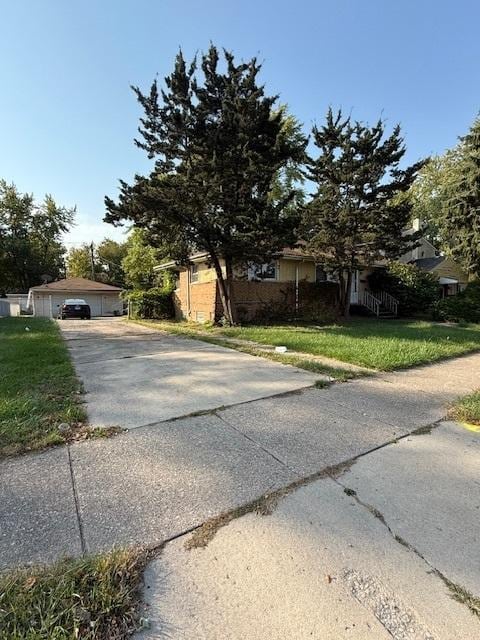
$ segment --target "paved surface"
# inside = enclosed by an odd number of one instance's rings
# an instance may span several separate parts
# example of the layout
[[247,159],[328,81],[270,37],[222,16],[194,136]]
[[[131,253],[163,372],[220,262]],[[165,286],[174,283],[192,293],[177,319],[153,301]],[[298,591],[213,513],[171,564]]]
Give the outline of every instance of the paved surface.
[[[208,415],[168,421],[130,431],[109,439],[92,441],[0,462],[0,566],[11,566],[21,562],[49,561],[53,558],[88,551],[106,550],[117,544],[142,543],[154,545],[168,538],[180,535],[215,514],[241,505],[271,489],[365,453],[442,417],[447,401],[478,386],[480,367],[480,353],[425,368],[387,375],[383,379],[363,379],[323,389],[311,388],[282,397],[269,398],[237,405]],[[86,349],[87,338],[69,343]],[[105,323],[105,332],[113,325]],[[91,326],[85,322],[85,332]]]
[[270,516],[250,514],[219,530],[206,548],[185,549],[186,535],[168,544],[147,570],[145,596],[149,605],[145,613],[150,619],[151,629],[138,635],[138,640],[150,640],[167,637],[173,640],[285,640],[393,639],[398,640],[479,640],[480,620],[469,612],[466,605],[452,599],[446,580],[462,585],[480,597],[480,502],[479,481],[480,437],[455,424],[443,423],[429,434],[410,436],[362,457],[342,476],[315,481],[284,498]]
[[70,320],[59,322],[77,370],[86,390],[87,408],[91,424],[97,426],[119,426],[130,429],[155,423],[191,413],[261,398],[306,387],[312,384],[322,376],[207,343],[174,336],[139,325],[128,325],[120,319],[98,318],[90,321]]

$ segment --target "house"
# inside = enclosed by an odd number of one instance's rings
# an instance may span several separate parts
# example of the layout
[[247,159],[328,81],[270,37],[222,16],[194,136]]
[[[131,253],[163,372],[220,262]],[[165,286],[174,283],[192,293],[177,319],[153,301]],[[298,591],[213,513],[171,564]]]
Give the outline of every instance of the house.
[[455,295],[464,289],[468,283],[468,276],[454,260],[446,256],[435,256],[433,257],[425,257],[416,259],[413,262],[418,268],[431,273],[438,277],[439,286],[441,287],[441,295],[444,297]]
[[67,298],[77,298],[84,299],[91,309],[91,316],[108,316],[121,315],[123,310],[123,304],[120,298],[121,288],[83,278],[69,278],[33,287],[29,290],[29,305],[35,316],[49,317],[53,318],[57,317],[60,307]]
[[[277,311],[277,315],[296,314],[319,300],[330,305],[334,300],[338,289],[335,280],[309,255],[301,247],[280,251],[270,263],[239,268],[234,272],[233,293],[239,320],[273,317]],[[174,294],[174,305],[177,319],[186,319],[198,322],[216,321],[221,318],[223,312],[214,268],[209,263],[208,254],[204,252],[191,255],[189,267],[179,267],[173,261],[156,266],[155,271],[170,269],[178,272],[177,285]],[[425,270],[431,271],[438,276],[443,295],[452,295],[463,289],[467,282],[467,277],[453,260],[439,255],[438,251],[426,238],[422,238],[414,248],[398,259],[403,263],[412,263]],[[368,277],[375,269],[385,269],[386,261],[380,261],[372,265],[365,265],[353,274],[350,298],[351,305],[365,309],[378,317],[396,317],[398,310],[398,301],[385,291],[372,293],[369,289]],[[405,232],[412,233],[420,229],[420,220],[415,220],[411,229]]]
[[7,298],[0,298],[0,317],[7,317],[11,316],[12,317],[20,316],[20,304]]
[[[434,274],[438,279],[442,297],[455,295],[465,288],[468,282],[468,274],[451,258],[440,254],[433,244],[425,238],[421,238],[417,246],[398,259],[402,262],[416,265],[419,269]],[[413,230],[416,231],[420,229],[420,223],[418,219],[413,222]]]
[[[253,265],[236,269],[233,285],[233,291],[237,312],[240,320],[249,320],[260,317],[268,317],[287,312],[293,314],[319,301],[325,304],[333,304],[337,291],[337,284],[313,258],[300,249],[283,249],[269,264]],[[215,270],[209,263],[207,252],[191,255],[189,267],[180,267],[172,261],[155,267],[155,271],[170,269],[178,272],[177,285],[174,294],[174,305],[177,318],[200,322],[217,321],[222,315],[222,308]],[[363,302],[368,276],[372,269],[365,268],[356,272],[352,285],[351,304],[357,304]]]

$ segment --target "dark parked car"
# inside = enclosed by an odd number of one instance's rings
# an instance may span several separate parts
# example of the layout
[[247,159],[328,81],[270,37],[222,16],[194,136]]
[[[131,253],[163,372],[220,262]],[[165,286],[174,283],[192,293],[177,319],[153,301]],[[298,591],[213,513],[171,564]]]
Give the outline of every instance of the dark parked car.
[[63,320],[67,318],[72,318],[91,319],[91,313],[90,306],[82,299],[66,299],[60,309],[59,317]]

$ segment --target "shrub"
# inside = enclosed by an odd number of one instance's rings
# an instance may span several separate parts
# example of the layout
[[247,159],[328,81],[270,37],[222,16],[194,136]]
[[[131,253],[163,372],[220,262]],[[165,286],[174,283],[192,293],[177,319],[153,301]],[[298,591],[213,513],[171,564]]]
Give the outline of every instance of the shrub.
[[423,271],[414,265],[393,262],[384,270],[375,270],[368,278],[370,288],[373,292],[383,290],[390,294],[399,300],[399,315],[406,316],[431,314],[434,309],[440,294],[439,286],[437,277],[431,273]]
[[145,291],[136,291],[130,292],[127,296],[129,303],[131,317],[145,319],[156,319],[160,320],[169,319],[174,317],[174,309],[172,291],[168,289],[160,288],[153,288]]
[[436,315],[437,319],[458,322],[480,322],[480,279],[468,284],[466,288],[457,295],[444,298],[438,302],[436,309]]

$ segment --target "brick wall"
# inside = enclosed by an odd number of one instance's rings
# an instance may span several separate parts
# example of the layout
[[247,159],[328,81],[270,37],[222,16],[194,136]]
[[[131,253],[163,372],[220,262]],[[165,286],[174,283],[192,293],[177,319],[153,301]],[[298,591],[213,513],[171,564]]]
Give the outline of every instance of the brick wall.
[[[252,320],[258,317],[292,316],[295,312],[295,283],[289,282],[271,282],[238,281],[234,282],[234,294],[239,320]],[[337,285],[333,283],[316,283],[299,282],[298,305],[300,314],[316,302],[333,307],[337,293]]]
[[176,319],[187,319],[201,322],[214,321],[216,312],[216,281],[191,283],[190,288],[190,301],[188,294],[188,272],[182,271],[179,275],[178,286],[173,295],[174,301],[175,313]]
[[[238,280],[233,283],[234,296],[239,321],[250,321],[258,318],[294,316],[295,312],[295,284],[291,282],[261,282],[242,280]],[[186,272],[181,272],[178,283],[178,287],[174,294],[174,304],[177,319],[188,319],[202,322],[219,320],[224,314],[216,281],[199,283],[191,283],[190,288],[190,315],[188,301],[188,280]],[[298,301],[300,314],[316,303],[327,306],[334,306],[337,289],[337,285],[332,283],[310,283],[301,281],[299,285]]]

